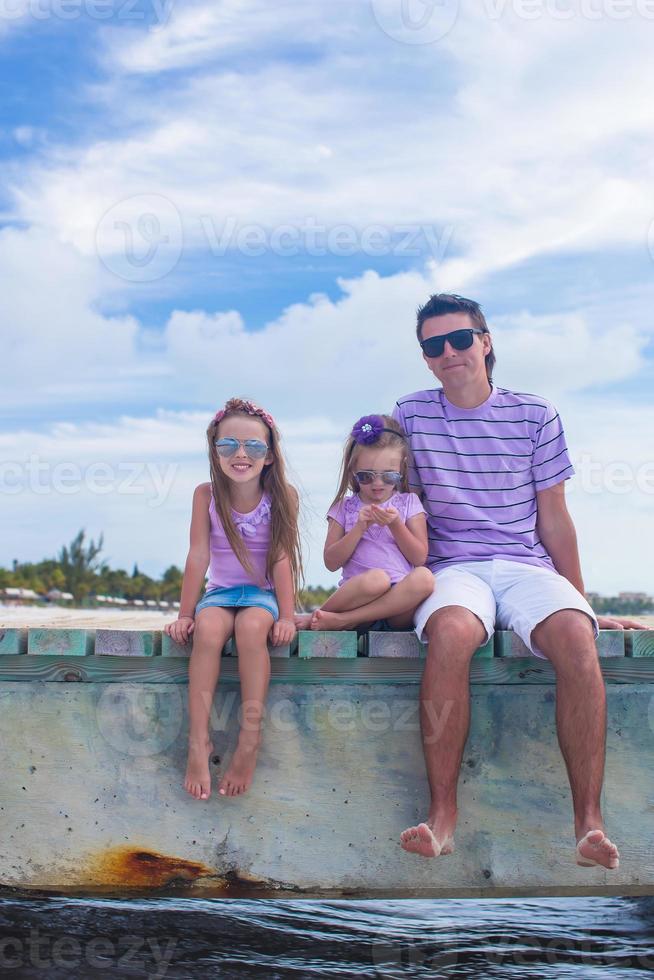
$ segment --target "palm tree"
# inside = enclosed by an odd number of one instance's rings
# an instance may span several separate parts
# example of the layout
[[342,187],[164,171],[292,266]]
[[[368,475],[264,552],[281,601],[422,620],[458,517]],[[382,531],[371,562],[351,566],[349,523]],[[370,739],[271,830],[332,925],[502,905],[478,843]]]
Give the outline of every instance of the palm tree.
[[65,579],[67,591],[72,593],[76,601],[81,601],[92,589],[96,573],[103,571],[102,564],[98,557],[103,547],[103,535],[101,534],[97,543],[92,540],[85,546],[85,530],[81,529],[71,543],[69,547],[63,546],[58,558]]

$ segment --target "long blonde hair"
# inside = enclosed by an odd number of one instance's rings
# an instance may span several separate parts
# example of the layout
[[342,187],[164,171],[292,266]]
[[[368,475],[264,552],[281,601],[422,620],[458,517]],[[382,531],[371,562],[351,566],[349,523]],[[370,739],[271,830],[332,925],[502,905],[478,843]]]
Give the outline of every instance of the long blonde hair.
[[287,481],[279,431],[271,416],[253,403],[239,398],[231,398],[212,420],[207,429],[208,448],[212,491],[216,511],[231,547],[244,569],[254,575],[249,549],[237,530],[231,514],[230,493],[230,481],[219,466],[218,455],[214,442],[220,422],[225,418],[236,416],[257,417],[267,427],[272,462],[264,465],[261,476],[262,489],[269,495],[271,503],[271,536],[266,562],[266,575],[272,582],[272,567],[281,556],[286,555],[290,564],[295,595],[303,583],[303,569],[298,522],[298,510],[299,500],[297,492]]
[[[399,488],[401,492],[409,492],[408,473],[411,457],[408,440],[402,428],[396,420],[386,415],[366,416],[355,424],[345,444],[343,457],[339,475],[339,482],[336,495],[330,506],[338,505],[349,491],[358,493],[360,486],[354,475],[356,470],[358,456],[361,449],[370,448],[375,449],[396,448],[401,450],[402,454],[400,473],[402,478]],[[359,424],[374,419],[380,431],[376,439],[363,442],[357,438]]]

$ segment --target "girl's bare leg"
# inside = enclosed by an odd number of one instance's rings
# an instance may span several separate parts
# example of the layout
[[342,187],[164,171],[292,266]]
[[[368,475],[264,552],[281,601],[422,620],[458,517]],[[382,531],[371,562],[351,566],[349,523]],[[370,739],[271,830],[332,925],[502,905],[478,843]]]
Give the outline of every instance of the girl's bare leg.
[[268,634],[274,621],[271,613],[261,607],[249,607],[238,610],[235,618],[234,633],[238,654],[238,663],[241,686],[241,724],[237,746],[228,768],[219,785],[220,795],[235,796],[246,792],[252,782],[261,738],[261,729],[270,677],[270,660],[267,645]]
[[209,723],[214,694],[220,671],[220,661],[222,649],[234,629],[234,612],[231,608],[210,607],[202,610],[197,614],[193,635],[193,649],[190,657],[188,674],[189,678],[188,694],[189,716],[189,753],[184,787],[195,799],[208,799],[210,794],[210,777],[208,760],[214,749],[209,737]]
[[371,569],[350,579],[337,589],[318,610],[313,613],[295,616],[295,624],[297,629],[329,629],[333,627],[318,625],[318,615],[324,611],[329,612],[342,612],[356,608],[373,600],[386,593],[391,587],[390,578],[386,572],[380,569]]
[[418,605],[431,594],[434,588],[434,578],[432,573],[425,567],[415,569],[383,595],[357,608],[341,612],[326,611],[325,607],[314,614],[320,625],[314,628],[330,630],[351,629],[363,624],[373,622],[379,619],[388,619],[393,626],[411,625],[413,612]]

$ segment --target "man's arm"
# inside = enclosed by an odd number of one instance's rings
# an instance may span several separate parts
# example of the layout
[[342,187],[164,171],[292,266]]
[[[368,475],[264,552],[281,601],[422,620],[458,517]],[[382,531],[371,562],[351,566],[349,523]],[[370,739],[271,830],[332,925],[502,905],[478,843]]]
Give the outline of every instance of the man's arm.
[[[565,483],[561,482],[537,493],[537,528],[539,537],[550,556],[557,571],[571,582],[581,594],[585,594],[575,527],[567,508],[565,497]],[[600,628],[609,629],[645,629],[644,625],[629,619],[605,617],[597,617]]]
[[571,582],[583,596],[585,592],[578,550],[576,531],[571,517],[568,511],[565,498],[565,483],[561,482],[537,493],[537,530],[540,539],[551,558],[557,571]]

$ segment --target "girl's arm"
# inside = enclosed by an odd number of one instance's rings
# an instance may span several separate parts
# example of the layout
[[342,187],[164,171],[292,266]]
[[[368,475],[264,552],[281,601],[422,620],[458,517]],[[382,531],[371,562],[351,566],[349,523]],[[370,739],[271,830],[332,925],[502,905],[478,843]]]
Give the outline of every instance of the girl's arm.
[[198,485],[194,491],[190,532],[190,544],[183,577],[180,601],[180,608],[177,621],[166,625],[165,630],[176,642],[185,643],[194,630],[194,618],[195,606],[204,583],[210,556],[209,542],[210,538],[210,528],[209,507],[211,491],[211,483]]
[[327,569],[331,571],[335,571],[340,568],[350,559],[363,535],[372,522],[370,506],[360,508],[357,522],[347,534],[342,525],[333,518],[329,518],[329,525],[324,550],[324,562]]
[[273,564],[272,575],[272,582],[279,609],[279,618],[274,624],[271,631],[271,641],[274,647],[290,643],[296,634],[296,628],[294,622],[295,600],[291,567],[288,557],[285,555]]
[[422,513],[416,514],[404,524],[396,508],[384,508],[374,505],[373,510],[379,524],[388,526],[399,549],[408,562],[414,566],[419,567],[425,564],[428,553],[428,537],[426,519],[426,515]]

